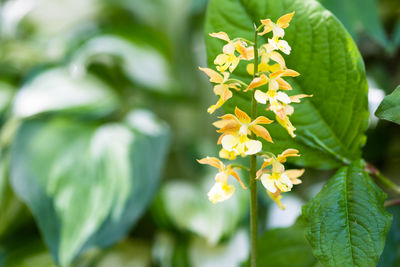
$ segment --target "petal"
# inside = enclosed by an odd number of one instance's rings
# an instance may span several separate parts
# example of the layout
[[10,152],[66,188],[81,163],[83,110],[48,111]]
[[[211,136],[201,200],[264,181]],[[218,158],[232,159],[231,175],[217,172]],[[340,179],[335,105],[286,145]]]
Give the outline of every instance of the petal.
[[241,181],[240,177],[236,171],[229,168],[231,167],[228,165],[228,169],[230,169],[229,174],[232,176],[239,182],[243,189],[247,189],[243,182]]
[[217,33],[210,33],[209,35],[212,37],[224,40],[228,42],[230,41],[229,36],[224,32],[219,32]]
[[261,20],[261,22],[264,26],[264,30],[261,32],[257,34],[259,35],[263,35],[271,31],[273,26],[273,22],[269,19],[264,19],[266,20]]
[[224,102],[231,98],[233,95],[231,91],[226,87],[226,88],[222,95],[222,98]]
[[228,56],[224,54],[221,54],[217,55],[217,56],[214,61],[214,64],[219,65],[224,65],[228,60]]
[[224,149],[228,151],[232,151],[234,147],[238,144],[239,141],[238,138],[232,135],[226,135],[222,138],[221,143]]
[[268,191],[267,192],[268,194],[271,199],[278,205],[281,210],[285,210],[286,208],[286,206],[285,205],[281,203],[282,196],[279,194],[282,192],[278,191],[276,193],[272,193]]
[[255,98],[257,102],[262,104],[266,104],[267,100],[268,100],[268,96],[267,93],[265,93],[259,90],[256,90],[255,94],[254,95]]
[[281,54],[275,51],[272,51],[269,55],[270,58],[276,62],[284,69],[286,69],[286,66],[285,61]]
[[232,60],[231,62],[231,66],[229,67],[229,71],[232,72],[233,72],[235,68],[236,68],[240,61],[240,60],[239,58],[235,56]]
[[285,32],[284,31],[282,28],[278,27],[274,26],[276,27],[273,27],[273,37],[280,37],[280,38],[284,37]]
[[274,159],[274,158],[271,157],[271,158],[264,159],[264,161],[261,167],[257,172],[257,177],[260,176],[264,168],[265,168],[273,163]]
[[216,174],[215,178],[216,182],[227,183],[228,181],[229,175],[225,172],[227,171],[220,171],[220,172]]
[[208,157],[198,160],[197,161],[201,164],[207,164],[214,167],[220,169],[218,170],[223,170],[221,169],[225,168],[224,164],[218,159],[214,157]]
[[298,94],[300,95],[295,95],[290,97],[291,101],[292,102],[296,103],[300,103],[300,99],[303,98],[307,97],[311,97],[314,95]]
[[272,139],[268,131],[263,127],[259,125],[252,125],[250,128],[251,131],[258,136],[261,137],[267,141],[273,143]]
[[208,193],[209,200],[213,203],[215,204],[218,202],[224,201],[230,198],[233,194],[235,190],[234,186],[228,184],[220,183],[216,182],[214,185],[210,190]]
[[240,129],[241,126],[235,121],[231,121],[233,120],[229,121],[220,129],[216,132],[223,133],[225,132],[230,133],[237,133]]
[[293,12],[286,14],[282,16],[278,19],[277,23],[276,23],[278,27],[283,28],[285,28],[289,26],[289,22],[291,21],[293,16],[295,12],[293,10]]
[[278,92],[276,96],[276,99],[282,102],[282,103],[289,104],[291,101],[289,97],[286,93],[282,92]]
[[281,78],[277,78],[276,81],[278,85],[278,88],[284,90],[292,90],[292,86],[287,82]]
[[274,193],[278,190],[277,189],[275,185],[275,181],[272,179],[270,174],[263,174],[261,177],[261,181],[263,185],[269,192]]
[[272,79],[276,79],[277,78],[286,76],[295,77],[300,75],[301,74],[295,71],[290,69],[285,69],[287,70],[280,70],[275,72],[270,75],[271,80]]
[[249,124],[251,122],[251,118],[246,114],[248,113],[246,113],[238,108],[239,107],[235,107],[235,114],[238,119],[241,123]]
[[216,104],[209,107],[207,111],[207,112],[211,114],[215,112],[215,110],[222,106],[225,102],[222,98],[223,97],[220,97]]
[[277,160],[280,162],[285,162],[287,157],[300,157],[299,152],[298,150],[289,148],[290,149],[287,149],[280,154],[278,155]]
[[269,124],[273,122],[273,120],[271,120],[264,116],[260,116],[256,118],[252,123],[253,124]]
[[277,43],[279,50],[280,50],[284,53],[288,55],[290,54],[291,50],[291,48],[287,42],[288,41],[283,40],[279,40],[278,45]]
[[263,74],[259,77],[254,78],[248,87],[244,91],[246,92],[251,89],[259,87],[268,83],[268,79],[266,75]]
[[257,153],[261,151],[262,147],[262,143],[260,141],[256,140],[250,140],[246,142],[245,141],[245,145],[247,149],[245,152],[246,155],[252,155]]
[[217,72],[209,68],[203,68],[199,67],[199,69],[205,73],[206,73],[207,77],[208,75],[210,79],[210,82],[217,83],[222,83],[223,81],[223,77]]
[[222,158],[232,160],[236,159],[236,156],[234,152],[230,152],[222,148],[219,153],[219,157]]
[[299,184],[303,182],[297,178],[301,176],[302,176],[304,172],[304,169],[291,169],[293,170],[289,170],[285,171],[285,173],[289,178],[292,182],[294,184]]
[[296,135],[295,136],[294,132],[296,129],[291,123],[288,117],[286,115],[285,119],[282,119],[278,117],[280,116],[276,116],[276,120],[286,129],[290,136],[294,138]]
[[243,58],[247,60],[250,60],[254,58],[254,48],[252,46],[247,48],[244,46],[239,42],[236,45],[236,51],[238,51]]
[[229,42],[229,43],[223,46],[223,53],[229,55],[229,54],[233,54],[235,51],[236,47],[236,43],[232,42]]
[[248,64],[247,63],[246,69],[249,75],[254,75],[254,64],[252,63]]

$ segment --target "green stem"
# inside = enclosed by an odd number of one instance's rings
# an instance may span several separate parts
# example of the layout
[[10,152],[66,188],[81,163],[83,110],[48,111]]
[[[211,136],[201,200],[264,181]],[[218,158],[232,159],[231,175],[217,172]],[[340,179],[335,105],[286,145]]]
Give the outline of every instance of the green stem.
[[385,176],[374,166],[370,164],[367,164],[366,166],[366,170],[367,172],[375,177],[377,181],[379,181],[381,184],[390,189],[397,194],[399,194],[400,196],[400,187],[394,183]]
[[[250,267],[257,267],[257,235],[258,229],[257,222],[258,218],[257,211],[257,182],[256,177],[257,159],[257,155],[250,155],[250,175],[249,179],[250,189],[250,237],[251,241],[250,262]],[[254,43],[254,73],[253,78],[255,78],[258,70],[258,57],[257,34],[257,30],[255,30]],[[251,119],[254,120],[257,115],[257,103],[255,99],[254,94],[255,90],[252,91],[251,114]],[[255,133],[252,133],[251,138],[256,139]]]

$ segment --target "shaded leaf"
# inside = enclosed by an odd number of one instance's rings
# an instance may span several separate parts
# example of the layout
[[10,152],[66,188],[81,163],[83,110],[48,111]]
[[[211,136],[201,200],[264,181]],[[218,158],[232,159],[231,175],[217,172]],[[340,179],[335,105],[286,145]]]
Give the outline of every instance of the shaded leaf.
[[375,113],[376,116],[380,118],[400,124],[400,86],[398,86],[393,92],[385,97],[379,106]]
[[266,231],[258,240],[257,263],[261,266],[288,267],[306,267],[313,266],[318,262],[312,253],[312,249],[306,240],[304,223],[299,219],[293,226],[286,228],[278,228]]
[[47,243],[56,261],[63,265],[67,265],[82,251],[93,246],[108,246],[126,234],[144,211],[156,190],[160,176],[160,171],[166,151],[168,132],[165,125],[156,121],[147,111],[137,111],[130,114],[124,123],[109,123],[101,125],[63,119],[56,119],[48,121],[32,120],[22,124],[11,147],[11,180],[14,191],[30,208]]

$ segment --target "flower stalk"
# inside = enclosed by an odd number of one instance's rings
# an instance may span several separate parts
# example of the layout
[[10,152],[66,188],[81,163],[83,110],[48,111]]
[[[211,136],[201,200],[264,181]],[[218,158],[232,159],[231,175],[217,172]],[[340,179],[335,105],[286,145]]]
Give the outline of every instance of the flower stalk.
[[[257,164],[257,155],[255,154],[250,156],[250,175],[249,179],[250,187],[250,238],[251,242],[250,261],[250,267],[257,267],[257,247],[258,225],[257,184],[256,174]],[[258,38],[257,30],[255,30],[254,41],[254,69],[257,70],[258,68],[258,47],[257,36]],[[255,91],[253,90],[252,94],[251,111],[251,119],[254,120],[257,116],[257,102],[254,95]],[[253,79],[257,78],[257,73],[255,70],[253,74]],[[251,138],[255,139],[256,137],[253,132]]]

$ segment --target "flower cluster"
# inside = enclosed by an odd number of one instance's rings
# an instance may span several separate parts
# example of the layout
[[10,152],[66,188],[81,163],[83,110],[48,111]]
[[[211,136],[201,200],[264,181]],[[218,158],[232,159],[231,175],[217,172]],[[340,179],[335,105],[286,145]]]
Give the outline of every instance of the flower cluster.
[[[275,24],[269,19],[261,20],[261,24],[256,30],[258,35],[263,36],[272,32],[272,37],[259,47],[255,47],[254,43],[243,38],[236,38],[231,40],[225,32],[211,33],[210,36],[227,42],[222,49],[222,53],[217,56],[214,61],[216,71],[209,68],[200,68],[209,78],[214,85],[214,94],[219,97],[218,102],[207,109],[211,115],[226,102],[234,96],[234,91],[250,92],[253,100],[266,105],[265,110],[273,112],[278,123],[286,129],[290,136],[295,137],[294,131],[296,130],[289,118],[294,112],[293,103],[299,103],[301,98],[311,96],[302,94],[289,96],[287,92],[293,89],[286,77],[298,77],[300,74],[294,70],[287,68],[285,60],[281,53],[288,55],[292,52],[287,41],[283,40],[286,30],[295,12],[280,17]],[[284,205],[280,203],[281,193],[290,191],[294,185],[301,183],[298,178],[303,174],[304,170],[286,170],[283,164],[288,157],[299,157],[298,151],[294,149],[287,149],[277,156],[269,152],[263,151],[261,140],[273,143],[273,139],[265,126],[274,122],[265,116],[251,117],[242,109],[250,109],[251,103],[245,107],[235,107],[234,114],[224,114],[213,124],[221,135],[217,143],[222,146],[218,157],[229,160],[235,160],[237,156],[245,157],[249,155],[261,155],[264,159],[264,163],[258,171],[256,178],[260,180],[271,198],[283,209]],[[225,200],[231,197],[235,189],[233,185],[228,184],[229,175],[233,177],[246,189],[236,171],[238,164],[230,164],[226,166],[218,159],[213,157],[208,157],[198,161],[202,164],[208,164],[219,169],[218,173],[215,178],[216,182],[208,194],[210,200],[214,203]],[[245,61],[247,73],[253,77],[249,84],[237,79],[229,78],[239,65],[241,61]]]

